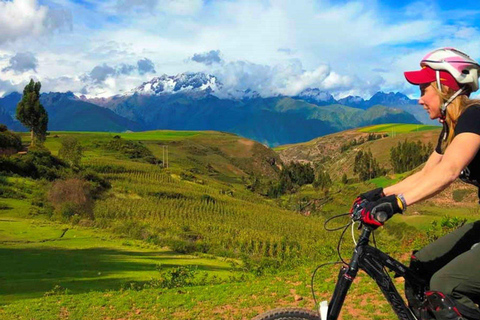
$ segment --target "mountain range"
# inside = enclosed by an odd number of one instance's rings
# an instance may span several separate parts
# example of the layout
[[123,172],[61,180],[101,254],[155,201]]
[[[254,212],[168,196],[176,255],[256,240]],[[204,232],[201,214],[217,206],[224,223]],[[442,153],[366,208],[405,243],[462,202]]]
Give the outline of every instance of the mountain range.
[[[174,76],[162,75],[142,84],[126,93],[106,98],[91,98],[75,95],[71,92],[61,93],[43,93],[40,100],[49,114],[49,131],[110,131],[115,132],[163,129],[186,130],[211,130],[231,132],[250,138],[271,146],[307,141],[319,136],[356,127],[384,123],[424,123],[431,124],[425,112],[415,101],[400,93],[388,93],[378,92],[368,100],[351,96],[337,100],[329,93],[315,88],[310,88],[293,97],[286,96],[262,97],[256,92],[251,90],[229,92],[215,76],[202,73],[184,73]],[[22,94],[14,92],[0,99],[0,121],[16,131],[24,129],[19,122],[15,120],[15,110]]]

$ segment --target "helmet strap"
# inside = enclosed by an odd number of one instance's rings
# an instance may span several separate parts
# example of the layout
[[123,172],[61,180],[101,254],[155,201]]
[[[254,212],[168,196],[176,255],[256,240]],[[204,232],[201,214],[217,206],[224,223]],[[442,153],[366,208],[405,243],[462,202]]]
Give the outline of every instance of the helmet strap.
[[448,137],[449,132],[449,128],[447,123],[444,119],[442,122],[443,128],[443,138],[442,136],[443,141],[446,141]]
[[441,93],[442,89],[442,88],[440,76],[440,71],[438,70],[436,70],[436,80],[438,91],[439,89]]
[[464,88],[461,88],[455,92],[441,107],[441,114],[443,119],[447,118],[446,117],[446,112],[447,106],[461,94],[464,92]]

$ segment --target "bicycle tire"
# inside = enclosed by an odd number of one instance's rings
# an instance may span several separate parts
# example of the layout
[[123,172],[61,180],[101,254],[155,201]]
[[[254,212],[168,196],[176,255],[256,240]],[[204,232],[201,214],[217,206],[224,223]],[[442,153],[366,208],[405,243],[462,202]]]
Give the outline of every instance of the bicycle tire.
[[266,312],[255,317],[251,320],[322,320],[317,312],[308,309],[296,308],[278,308]]

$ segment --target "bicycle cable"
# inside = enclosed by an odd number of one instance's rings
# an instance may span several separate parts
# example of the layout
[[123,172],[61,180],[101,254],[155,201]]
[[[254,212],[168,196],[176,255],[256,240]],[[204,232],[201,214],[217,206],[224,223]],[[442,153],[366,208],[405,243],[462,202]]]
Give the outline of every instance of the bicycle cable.
[[[356,221],[351,221],[345,225],[335,228],[329,229],[327,226],[329,222],[335,219],[345,216],[350,215],[350,213],[343,213],[345,214],[336,215],[327,219],[324,224],[324,229],[327,231],[334,231],[343,230],[339,238],[337,246],[337,253],[340,261],[331,262],[325,263],[316,267],[312,275],[311,280],[311,290],[315,305],[317,305],[317,301],[314,288],[314,282],[315,276],[318,270],[323,267],[327,265],[331,265],[340,264],[349,265],[343,258],[341,254],[341,245],[344,236],[348,228],[351,227],[353,241],[356,247],[357,243],[355,239],[354,228],[356,224]],[[372,229],[372,238],[375,249],[377,246],[375,235],[375,233]]]
[[317,305],[317,301],[314,289],[314,280],[316,273],[320,268],[325,266],[328,265],[333,265],[342,263],[341,261],[337,261],[335,262],[331,262],[325,263],[316,267],[312,275],[311,280],[311,290],[315,305]]
[[345,233],[352,223],[352,222],[345,226],[340,237],[339,241],[337,245],[337,252],[340,259],[342,263],[344,263],[345,265],[349,265],[348,264],[343,258],[341,255],[341,245],[343,238],[345,234]]
[[355,245],[356,247],[357,245],[357,243],[355,239],[354,233],[354,229],[356,222],[353,222],[351,225],[352,229],[351,227],[352,234],[352,238]]
[[337,231],[342,229],[346,226],[351,224],[349,223],[343,226],[337,228],[331,229],[328,228],[327,225],[331,220],[345,216],[350,215],[349,213],[344,213],[346,214],[342,214],[331,217],[326,220],[324,224],[324,229],[327,231]]
[[349,265],[343,258],[341,254],[341,244],[344,236],[349,227],[354,223],[350,221],[350,222],[340,227],[329,229],[327,226],[330,221],[338,218],[351,215],[348,213],[343,213],[345,214],[336,215],[327,219],[324,224],[324,229],[327,231],[336,231],[343,230],[340,236],[337,246],[337,253],[340,259],[340,261],[331,262],[325,263],[316,267],[312,275],[311,280],[311,289],[313,298],[316,306],[317,302],[314,287],[314,281],[316,273],[321,267],[328,265],[340,264]]

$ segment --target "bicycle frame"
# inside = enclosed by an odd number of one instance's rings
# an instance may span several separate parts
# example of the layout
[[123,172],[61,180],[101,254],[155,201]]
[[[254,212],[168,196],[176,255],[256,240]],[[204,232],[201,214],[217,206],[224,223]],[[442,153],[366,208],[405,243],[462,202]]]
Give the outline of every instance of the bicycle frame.
[[397,276],[404,277],[406,281],[417,284],[422,288],[426,287],[425,281],[407,267],[381,251],[369,245],[369,239],[373,230],[365,225],[358,243],[355,248],[352,258],[348,266],[343,266],[340,270],[337,283],[331,300],[328,306],[327,320],[337,320],[349,289],[356,276],[359,269],[364,270],[370,277],[374,279],[400,320],[415,320],[417,319],[398,292],[390,277],[386,271],[385,267],[396,273]]

